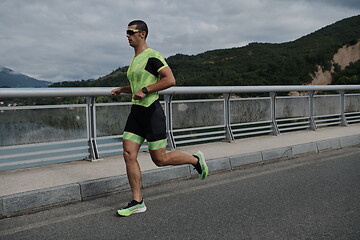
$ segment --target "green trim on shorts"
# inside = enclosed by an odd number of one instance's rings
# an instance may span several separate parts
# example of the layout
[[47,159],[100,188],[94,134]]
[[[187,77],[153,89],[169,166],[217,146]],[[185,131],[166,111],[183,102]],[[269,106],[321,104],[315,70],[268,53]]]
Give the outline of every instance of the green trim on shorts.
[[133,133],[124,131],[123,135],[123,139],[132,141],[139,144],[140,145],[142,145],[143,141],[144,143],[144,138],[138,135],[134,134]]
[[148,142],[148,146],[149,150],[157,150],[162,148],[166,148],[167,144],[167,139],[162,139],[164,140],[160,140],[153,142]]

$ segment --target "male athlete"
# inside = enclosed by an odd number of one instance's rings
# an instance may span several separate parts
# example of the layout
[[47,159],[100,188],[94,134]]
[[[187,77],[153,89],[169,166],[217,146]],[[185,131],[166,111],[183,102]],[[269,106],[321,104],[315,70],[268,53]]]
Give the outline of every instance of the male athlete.
[[122,93],[127,93],[132,94],[132,107],[126,123],[123,135],[123,154],[126,166],[127,175],[132,192],[132,201],[125,207],[116,212],[121,216],[128,216],[134,213],[146,212],[146,208],[141,191],[141,170],[137,158],[140,147],[144,140],[147,140],[150,154],[153,161],[157,166],[192,164],[198,172],[200,179],[205,179],[208,174],[208,168],[205,161],[203,153],[199,152],[193,155],[189,155],[178,151],[166,152],[167,141],[165,115],[158,99],[159,98],[158,91],[163,90],[175,85],[175,79],[171,69],[161,55],[156,51],[148,47],[146,40],[148,33],[148,28],[145,22],[139,20],[129,22],[126,34],[129,44],[135,49],[135,56],[132,61],[126,74],[131,85],[113,89],[111,94],[116,95]]

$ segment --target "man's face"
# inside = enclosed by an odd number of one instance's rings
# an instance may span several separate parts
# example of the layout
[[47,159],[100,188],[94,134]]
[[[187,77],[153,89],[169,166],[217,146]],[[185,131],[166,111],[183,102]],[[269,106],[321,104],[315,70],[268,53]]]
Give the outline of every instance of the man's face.
[[135,25],[128,26],[128,27],[126,35],[128,39],[129,45],[133,47],[137,47],[145,38],[144,38],[146,33],[141,31],[137,30],[136,25]]

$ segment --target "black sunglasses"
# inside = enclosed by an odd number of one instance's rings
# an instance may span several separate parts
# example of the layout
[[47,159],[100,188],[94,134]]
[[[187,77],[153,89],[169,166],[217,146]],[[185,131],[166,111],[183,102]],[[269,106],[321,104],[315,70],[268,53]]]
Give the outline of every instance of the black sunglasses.
[[125,32],[129,35],[134,35],[135,33],[144,32],[141,30],[129,29]]

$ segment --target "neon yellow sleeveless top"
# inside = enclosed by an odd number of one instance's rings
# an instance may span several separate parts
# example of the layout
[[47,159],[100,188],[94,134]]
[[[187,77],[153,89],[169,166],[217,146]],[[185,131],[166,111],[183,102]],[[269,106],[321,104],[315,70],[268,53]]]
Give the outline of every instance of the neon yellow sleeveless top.
[[[127,73],[127,77],[130,83],[132,94],[133,97],[136,92],[144,87],[148,86],[155,83],[160,80],[159,71],[164,68],[168,66],[168,65],[160,53],[150,48],[148,48],[133,59],[128,69]],[[158,92],[152,92],[147,94],[144,98],[140,100],[136,100],[132,99],[132,104],[140,105],[146,107],[150,106],[151,104],[159,98]]]

